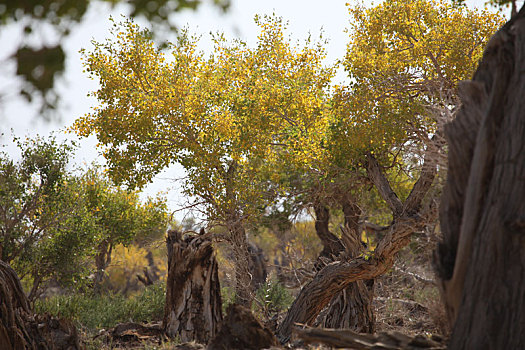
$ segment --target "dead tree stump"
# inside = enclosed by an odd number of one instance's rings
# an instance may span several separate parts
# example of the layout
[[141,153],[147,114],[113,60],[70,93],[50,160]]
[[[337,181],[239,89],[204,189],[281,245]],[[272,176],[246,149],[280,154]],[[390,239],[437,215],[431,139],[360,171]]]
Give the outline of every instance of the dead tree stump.
[[194,235],[183,238],[180,231],[169,231],[167,239],[168,259],[168,272],[165,309],[163,323],[164,330],[168,336],[172,338],[179,336],[181,341],[185,342],[194,340],[200,343],[206,343],[217,334],[219,324],[222,320],[222,306],[218,273],[218,266],[215,256],[210,235],[204,234],[203,229],[200,235]]

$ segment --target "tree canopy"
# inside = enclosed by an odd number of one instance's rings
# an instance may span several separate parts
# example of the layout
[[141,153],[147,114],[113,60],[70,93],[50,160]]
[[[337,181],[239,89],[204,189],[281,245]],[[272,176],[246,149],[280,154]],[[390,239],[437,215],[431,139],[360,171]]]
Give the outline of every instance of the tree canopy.
[[[435,162],[428,166],[430,175],[416,182],[416,177],[422,172],[422,153],[443,147],[432,138],[439,134],[444,118],[452,116],[457,103],[456,83],[471,74],[487,40],[501,22],[502,18],[487,11],[472,10],[440,1],[405,1],[391,0],[369,9],[359,6],[349,8],[353,26],[346,56],[341,62],[350,80],[345,86],[331,86],[336,67],[324,65],[324,41],[307,39],[305,44],[292,44],[286,33],[286,24],[278,17],[255,17],[261,30],[254,48],[239,40],[228,41],[221,33],[213,36],[214,50],[208,55],[198,50],[198,39],[186,30],[167,50],[156,47],[150,31],[141,29],[131,21],[114,25],[113,38],[102,43],[94,42],[94,49],[83,52],[86,71],[100,82],[100,89],[93,93],[100,103],[92,112],[77,120],[73,127],[80,136],[96,135],[109,166],[109,174],[115,181],[141,187],[159,172],[172,163],[179,163],[186,169],[185,194],[194,198],[210,222],[225,226],[231,234],[232,246],[247,251],[244,224],[258,218],[276,203],[279,194],[284,200],[299,187],[320,196],[333,194],[343,198],[352,190],[361,191],[363,183],[375,187],[395,217],[401,215],[404,206],[417,211],[434,178]],[[393,165],[404,172],[402,185],[390,186],[388,179],[396,176],[384,172]],[[245,269],[249,259],[238,252],[237,264]],[[236,271],[239,278],[250,273]]]
[[393,154],[411,142],[421,143],[423,137],[434,134],[446,121],[450,120],[453,108],[458,105],[457,83],[471,76],[482,54],[485,45],[489,38],[504,22],[500,15],[484,10],[472,10],[465,7],[455,7],[444,1],[387,1],[368,9],[360,5],[349,9],[352,20],[347,53],[342,63],[350,79],[350,84],[337,87],[334,97],[334,113],[330,131],[333,138],[328,142],[334,165],[358,161],[368,153],[372,153],[379,159],[391,160]]
[[197,51],[195,38],[186,33],[172,47],[171,57],[156,49],[148,34],[130,22],[125,23],[123,30],[116,25],[115,40],[103,44],[95,43],[95,51],[85,54],[87,70],[101,80],[101,89],[94,93],[102,104],[95,111],[76,122],[75,128],[82,137],[95,132],[109,162],[109,173],[114,179],[133,185],[143,185],[170,163],[177,162],[183,165],[188,174],[184,189],[187,195],[194,196],[203,201],[210,219],[224,219],[236,212],[243,217],[251,216],[265,199],[258,169],[263,168],[272,148],[285,144],[307,144],[301,140],[316,134],[321,113],[326,107],[325,95],[333,70],[322,66],[324,54],[321,44],[306,43],[305,47],[293,47],[283,33],[284,23],[278,18],[257,19],[261,29],[258,45],[253,49],[240,41],[229,42],[220,34],[214,35],[215,47],[213,54],[206,58],[202,52]]

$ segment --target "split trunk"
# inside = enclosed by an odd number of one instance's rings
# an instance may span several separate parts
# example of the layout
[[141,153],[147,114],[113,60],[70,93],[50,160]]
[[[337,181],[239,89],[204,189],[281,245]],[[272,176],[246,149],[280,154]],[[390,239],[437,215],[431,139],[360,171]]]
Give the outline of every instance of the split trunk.
[[[334,296],[325,310],[320,316],[320,322],[323,327],[327,328],[340,329],[344,328],[353,330],[357,332],[372,333],[375,327],[375,320],[372,307],[373,291],[373,280],[365,284],[365,281],[357,281],[349,284],[345,289]],[[360,214],[359,208],[350,201],[346,200],[343,203],[343,211],[345,215],[345,225],[342,231],[342,240],[329,231],[329,222],[330,214],[328,208],[319,204],[315,205],[316,220],[315,224],[316,232],[323,244],[323,249],[316,265],[319,270],[329,262],[337,261],[340,255],[345,258],[357,256],[363,249],[358,233],[359,229],[358,221]]]
[[78,334],[74,325],[69,321],[55,318],[48,315],[41,316],[33,314],[26,296],[21,286],[19,278],[13,269],[6,263],[0,260],[0,349],[29,350],[71,350],[80,349]]

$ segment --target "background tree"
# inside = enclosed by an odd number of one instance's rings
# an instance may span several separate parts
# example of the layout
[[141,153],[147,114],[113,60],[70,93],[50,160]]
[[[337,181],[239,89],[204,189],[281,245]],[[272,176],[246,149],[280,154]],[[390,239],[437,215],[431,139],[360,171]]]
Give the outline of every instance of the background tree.
[[70,174],[66,167],[72,152],[72,146],[64,143],[60,144],[54,139],[48,140],[37,138],[17,142],[21,153],[21,159],[16,163],[4,153],[0,158],[0,248],[2,261],[12,264],[22,277],[27,277],[32,285],[29,295],[31,301],[37,296],[41,285],[54,277],[65,284],[81,283],[81,277],[87,274],[85,263],[97,238],[94,224],[84,205],[83,192],[79,181]]
[[142,241],[150,239],[160,238],[166,232],[168,224],[168,218],[166,201],[163,197],[149,198],[143,204],[137,191],[130,191],[112,184],[110,180],[106,178],[100,170],[95,167],[88,170],[83,178],[84,191],[86,198],[86,209],[92,217],[98,237],[96,243],[95,265],[96,269],[94,281],[95,287],[99,291],[105,276],[105,271],[111,262],[113,248],[118,244],[128,245],[134,241]]
[[54,280],[64,287],[86,287],[91,269],[90,261],[94,256],[97,269],[95,283],[99,284],[110,261],[112,247],[117,243],[128,244],[134,239],[144,240],[153,237],[159,238],[166,231],[168,218],[165,199],[161,198],[149,198],[143,205],[137,192],[128,192],[113,185],[94,168],[81,175],[72,174],[67,168],[74,146],[51,139],[35,138],[17,142],[22,158],[16,163],[4,153],[0,158],[0,244],[1,260],[12,265],[22,279],[30,288],[28,296],[32,302],[43,291],[49,281]]
[[[257,47],[251,48],[241,41],[228,43],[222,35],[215,36],[215,51],[207,60],[202,53],[196,51],[196,40],[188,35],[182,36],[172,48],[172,59],[168,59],[154,45],[148,35],[131,22],[126,23],[124,30],[117,34],[115,41],[95,45],[95,51],[86,54],[86,65],[89,71],[101,81],[101,89],[94,94],[103,105],[74,124],[77,131],[83,137],[95,132],[104,150],[104,154],[109,164],[109,173],[116,181],[124,181],[131,185],[142,185],[169,164],[179,162],[186,170],[185,193],[195,198],[210,223],[224,226],[229,233],[226,238],[233,249],[235,261],[236,290],[239,302],[249,304],[253,295],[245,288],[250,285],[249,257],[246,239],[246,224],[258,217],[261,208],[272,200],[272,193],[268,193],[258,170],[264,168],[269,148],[278,146],[283,139],[299,142],[315,129],[316,116],[324,107],[323,97],[333,70],[322,68],[321,61],[324,54],[321,44],[312,44],[308,41],[304,47],[293,47],[283,34],[284,26],[281,20],[275,18],[257,19],[261,29]],[[295,115],[303,115],[301,121]]]

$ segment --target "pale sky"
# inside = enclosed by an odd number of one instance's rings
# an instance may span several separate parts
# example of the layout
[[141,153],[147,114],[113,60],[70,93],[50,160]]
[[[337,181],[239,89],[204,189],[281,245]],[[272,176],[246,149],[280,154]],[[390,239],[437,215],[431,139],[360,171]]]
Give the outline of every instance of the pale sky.
[[[0,106],[0,133],[5,133],[0,138],[0,145],[7,145],[8,152],[14,155],[14,148],[10,143],[11,128],[16,136],[22,136],[39,134],[44,137],[51,132],[71,125],[75,119],[90,111],[96,104],[95,100],[86,96],[88,92],[97,90],[97,83],[89,79],[82,71],[79,50],[82,48],[91,49],[90,39],[102,41],[109,36],[110,23],[108,19],[111,14],[117,21],[121,13],[126,13],[125,8],[121,7],[111,10],[106,3],[93,3],[81,24],[74,27],[64,46],[67,53],[66,71],[58,85],[62,100],[62,105],[59,111],[60,121],[46,123],[35,117],[37,109],[16,96],[17,81],[13,79],[15,68],[13,64],[6,64],[6,57],[20,41],[21,28],[15,24],[7,28],[0,26],[0,92],[3,96]],[[348,26],[349,17],[345,3],[353,3],[353,0],[232,0],[232,6],[227,14],[222,14],[219,10],[210,6],[202,6],[198,12],[188,12],[175,15],[176,23],[181,27],[187,24],[192,32],[203,35],[202,49],[209,52],[211,48],[207,39],[209,32],[223,31],[228,38],[240,37],[249,43],[255,43],[258,31],[253,19],[256,14],[275,14],[289,21],[289,32],[294,39],[303,40],[310,32],[315,39],[322,28],[325,38],[330,39],[327,48],[327,64],[343,57],[346,49],[347,35],[344,31]],[[184,176],[181,168],[175,166],[157,177],[153,183],[147,187],[145,192],[150,195],[171,189],[168,194],[169,205],[172,210],[180,208],[183,201],[179,188],[167,179]],[[77,153],[76,161],[89,163],[97,158],[96,141],[93,137],[81,142],[81,148]],[[466,0],[469,7],[483,7],[485,0]],[[52,42],[53,35],[44,31],[37,39]],[[182,212],[178,212],[174,215],[180,220],[184,217]],[[73,135],[61,136],[71,138]],[[366,0],[366,5],[372,1]]]

